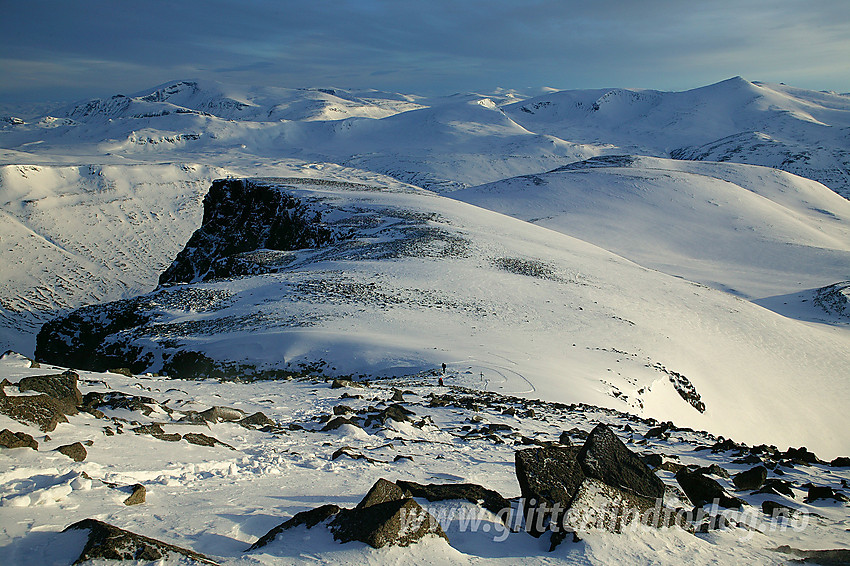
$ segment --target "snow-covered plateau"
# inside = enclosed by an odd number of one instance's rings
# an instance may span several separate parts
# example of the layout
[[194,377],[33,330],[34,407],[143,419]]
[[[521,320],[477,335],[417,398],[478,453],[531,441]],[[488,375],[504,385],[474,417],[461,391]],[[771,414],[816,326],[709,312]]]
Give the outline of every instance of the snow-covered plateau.
[[[0,390],[0,445],[0,479],[2,564],[69,564],[129,557],[143,563],[660,563],[847,563],[850,383],[850,97],[737,78],[683,93],[625,89],[473,93],[434,97],[366,90],[237,87],[202,81],[179,81],[131,95],[84,101],[37,116],[0,116],[0,352]],[[617,505],[645,509],[653,500],[681,516],[662,528],[590,521],[587,512]],[[565,506],[568,537],[551,508],[528,505],[529,498]]]

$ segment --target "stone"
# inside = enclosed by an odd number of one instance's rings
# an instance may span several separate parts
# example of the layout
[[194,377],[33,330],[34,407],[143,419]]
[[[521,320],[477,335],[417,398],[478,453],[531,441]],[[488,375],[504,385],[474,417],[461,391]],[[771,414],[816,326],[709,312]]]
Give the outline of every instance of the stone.
[[396,402],[404,402],[403,394],[400,390],[393,388],[393,394],[391,398],[391,401]]
[[599,424],[591,432],[577,456],[585,476],[597,479],[608,485],[651,498],[660,498],[664,496],[664,484],[640,458],[626,447],[624,443],[605,424]]
[[833,499],[839,501],[848,501],[848,499],[845,495],[838,491],[836,491],[832,488],[827,486],[817,486],[813,485],[808,488],[807,498],[804,500],[808,503],[821,499]]
[[89,534],[84,547],[80,555],[74,563],[75,565],[97,560],[130,560],[150,562],[164,559],[168,559],[174,555],[179,555],[195,562],[216,566],[218,563],[199,553],[173,545],[148,537],[130,532],[101,521],[89,518],[73,524],[65,528],[63,532],[74,530],[88,530]]
[[247,549],[246,552],[252,551],[267,545],[275,539],[277,535],[284,531],[301,525],[305,525],[309,529],[326,520],[338,514],[342,509],[335,505],[329,504],[307,511],[299,512],[291,518],[270,530]]
[[112,368],[107,370],[107,372],[115,374],[123,375],[129,377],[133,377],[133,373],[130,368],[124,367],[118,367]]
[[716,500],[720,506],[727,508],[740,508],[744,502],[737,498],[728,495],[717,481],[707,477],[697,472],[690,471],[686,468],[682,468],[676,475],[676,479],[680,486],[691,501],[697,508],[712,503]]
[[239,424],[246,428],[256,426],[260,427],[267,426],[275,426],[275,422],[269,418],[262,412],[256,412],[251,415],[245,417],[238,421]]
[[511,507],[510,502],[497,492],[477,484],[469,483],[445,484],[431,484],[425,485],[410,481],[400,480],[395,483],[400,488],[414,497],[426,499],[431,502],[455,499],[468,501],[479,505],[507,521],[509,515],[505,510]]
[[330,420],[321,430],[324,431],[329,431],[334,430],[346,424],[358,427],[361,427],[358,423],[346,417],[341,416],[337,416]]
[[814,453],[810,452],[806,447],[794,448],[789,447],[788,450],[783,453],[778,454],[779,457],[789,459],[799,463],[812,464],[821,462]]
[[347,405],[341,404],[333,408],[333,415],[343,415],[347,414],[354,413],[353,409]]
[[771,478],[766,480],[762,487],[754,493],[781,495],[788,497],[792,499],[795,498],[794,493],[792,488],[793,484],[788,481],[775,478]]
[[708,466],[701,467],[694,471],[703,475],[714,475],[726,479],[730,477],[728,472],[725,469],[718,465],[714,463]]
[[766,468],[763,466],[756,466],[746,471],[740,472],[731,479],[736,487],[741,490],[757,490],[763,486],[767,478],[768,473]]
[[830,462],[831,467],[850,467],[850,457],[837,457]]
[[362,508],[381,503],[403,499],[410,496],[397,484],[383,478],[380,478],[372,487],[363,499],[358,503],[357,508]]
[[60,422],[67,422],[66,414],[74,414],[77,410],[65,403],[45,394],[39,395],[28,395],[0,397],[0,412],[19,422],[37,426],[44,432],[52,432]]
[[58,447],[56,450],[72,459],[76,462],[80,462],[85,460],[87,456],[87,451],[81,442],[75,442],[75,443]]
[[349,387],[353,385],[353,383],[351,380],[339,379],[334,379],[331,384],[331,388],[338,388]]
[[140,484],[136,484],[132,486],[132,491],[130,496],[126,498],[123,502],[125,506],[131,506],[145,503],[146,497],[146,489],[144,485]]
[[388,546],[407,546],[429,535],[438,536],[448,540],[437,520],[411,498],[373,504],[367,507],[343,510],[331,521],[330,528],[335,539],[341,542],[359,541],[376,548]]
[[[570,505],[585,477],[578,459],[579,447],[538,447],[520,450],[515,453],[515,468],[523,499],[531,511],[530,516],[532,525],[545,521],[550,509],[556,505],[566,510]],[[532,528],[529,532],[536,536],[542,535],[543,530]]]
[[78,378],[78,374],[69,370],[60,374],[37,376],[30,376],[21,379],[18,384],[19,391],[34,391],[45,394],[69,406],[66,414],[73,414],[76,412],[75,407],[82,404],[83,398],[81,393],[77,386]]
[[770,500],[766,500],[762,502],[762,509],[764,513],[775,518],[780,517],[790,517],[799,511],[781,503]]
[[38,449],[38,442],[30,435],[23,432],[13,432],[7,428],[0,432],[0,446],[11,449],[14,448],[30,448],[37,451]]
[[563,445],[566,446],[572,446],[572,443],[571,438],[569,432],[565,431],[564,431],[560,434],[558,442]]
[[218,445],[223,446],[231,450],[236,450],[233,447],[212,437],[199,433],[188,433],[183,435],[183,439],[192,444],[203,446],[212,447]]

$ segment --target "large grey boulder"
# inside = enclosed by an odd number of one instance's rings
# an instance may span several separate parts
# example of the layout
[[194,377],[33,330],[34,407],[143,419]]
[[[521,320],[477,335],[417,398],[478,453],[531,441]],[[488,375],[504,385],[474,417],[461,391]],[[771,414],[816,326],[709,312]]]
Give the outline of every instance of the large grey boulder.
[[603,424],[599,424],[591,432],[578,454],[578,459],[585,475],[599,480],[608,485],[649,498],[660,498],[664,496],[664,484],[638,456],[629,450],[610,428]]
[[437,520],[414,500],[408,498],[378,503],[364,507],[341,511],[329,525],[334,538],[342,542],[359,541],[376,548],[387,546],[408,546],[429,535],[438,536],[448,540]]

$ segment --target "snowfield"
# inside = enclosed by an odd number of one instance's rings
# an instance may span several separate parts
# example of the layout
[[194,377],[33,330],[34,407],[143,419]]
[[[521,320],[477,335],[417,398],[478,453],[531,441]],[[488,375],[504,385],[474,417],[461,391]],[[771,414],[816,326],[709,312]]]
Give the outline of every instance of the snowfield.
[[[151,539],[139,563],[190,563],[185,555],[155,556],[167,542],[222,564],[335,563],[715,563],[781,563],[794,559],[846,561],[850,365],[850,96],[735,79],[684,92],[620,89],[552,91],[532,96],[505,90],[434,97],[371,90],[256,88],[190,80],[168,83],[138,93],[78,102],[38,116],[0,116],[0,353],[0,388],[0,445],[0,469],[0,546],[4,564],[70,564],[87,551],[85,531],[64,528],[91,518]],[[680,469],[709,477],[744,505],[728,525],[699,532],[700,524],[616,533],[588,527],[549,551],[550,539],[507,530],[500,517],[473,500],[416,498],[443,526],[412,545],[379,548],[333,539],[343,523],[296,514],[330,504],[353,509],[379,478],[434,484],[474,483],[501,494],[517,509],[522,483],[513,463],[517,450],[579,446],[598,423],[606,424],[667,486],[663,501],[671,508],[703,509],[685,489]],[[53,375],[57,383],[79,374],[80,398],[51,400],[18,383],[28,376]],[[741,488],[734,475],[764,465],[768,491]],[[607,483],[598,478],[576,501],[608,501]],[[297,525],[271,537],[270,544],[245,552],[274,527],[293,517]],[[779,527],[769,508],[790,505],[795,522]],[[144,487],[145,503],[124,505],[136,485]],[[456,517],[477,514],[475,529]],[[837,549],[838,555],[804,553]]]

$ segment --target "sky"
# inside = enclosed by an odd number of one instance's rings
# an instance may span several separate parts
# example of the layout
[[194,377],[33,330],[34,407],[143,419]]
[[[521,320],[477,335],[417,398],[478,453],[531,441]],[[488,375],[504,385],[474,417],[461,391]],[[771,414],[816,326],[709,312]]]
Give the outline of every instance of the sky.
[[850,0],[718,0],[714,1],[602,0],[576,2],[569,0],[182,0],[130,2],[93,0],[0,0],[4,24],[0,40],[0,102],[66,101],[139,92],[176,79],[206,79],[261,86],[367,88],[433,95],[507,88],[551,87],[560,89],[617,87],[686,90],[740,75],[751,81],[782,82],[807,89],[850,92]]

